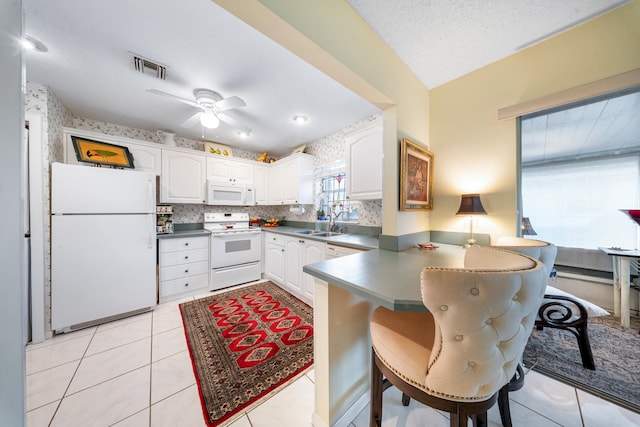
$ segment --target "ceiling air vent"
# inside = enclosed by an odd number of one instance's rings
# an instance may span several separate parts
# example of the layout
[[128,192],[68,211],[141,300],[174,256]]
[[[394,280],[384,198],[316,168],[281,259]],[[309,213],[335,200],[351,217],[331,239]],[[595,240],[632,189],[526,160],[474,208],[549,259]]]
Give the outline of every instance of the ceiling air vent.
[[136,54],[129,53],[131,60],[131,64],[134,70],[141,73],[163,80],[165,80],[166,76],[166,66],[157,63],[153,61]]

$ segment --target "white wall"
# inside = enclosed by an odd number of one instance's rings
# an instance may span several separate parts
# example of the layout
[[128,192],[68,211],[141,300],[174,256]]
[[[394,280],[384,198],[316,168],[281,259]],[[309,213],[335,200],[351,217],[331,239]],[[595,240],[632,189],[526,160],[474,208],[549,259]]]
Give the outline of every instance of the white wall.
[[18,42],[22,34],[21,0],[5,0],[0,3],[0,55],[0,68],[2,72],[0,83],[0,143],[2,150],[0,160],[0,234],[2,243],[0,247],[0,288],[2,295],[0,299],[0,339],[0,426],[20,426],[24,424],[25,392],[25,350],[23,340],[23,333],[25,326],[22,322],[23,312],[21,259],[23,240],[23,229],[20,180],[21,173],[21,146],[24,120],[22,86],[22,54]]

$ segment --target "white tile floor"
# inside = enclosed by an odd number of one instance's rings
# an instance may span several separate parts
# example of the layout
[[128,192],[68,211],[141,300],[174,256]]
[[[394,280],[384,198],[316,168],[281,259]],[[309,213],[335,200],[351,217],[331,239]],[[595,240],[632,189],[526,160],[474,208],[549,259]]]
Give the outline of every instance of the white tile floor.
[[[196,384],[185,340],[177,301],[157,306],[152,312],[55,337],[43,343],[28,346],[26,354],[27,364],[27,427],[53,426],[73,427],[106,426],[128,427],[151,426],[205,426]],[[640,426],[639,415],[531,371],[527,376],[524,388],[511,394],[512,419],[515,426]],[[293,427],[310,426],[313,409],[314,377],[311,371],[234,422],[230,427]],[[384,395],[383,427],[448,426],[448,416],[412,401],[407,409],[400,404],[400,392],[391,387]],[[368,406],[353,421],[349,427],[368,427]],[[501,425],[496,406],[489,413],[490,425]]]

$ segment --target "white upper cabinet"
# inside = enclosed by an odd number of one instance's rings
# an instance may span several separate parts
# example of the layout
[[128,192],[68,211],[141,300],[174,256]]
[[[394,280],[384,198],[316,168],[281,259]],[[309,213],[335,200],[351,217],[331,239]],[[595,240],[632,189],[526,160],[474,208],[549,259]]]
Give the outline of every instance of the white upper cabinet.
[[267,179],[268,177],[267,194],[267,204],[272,205],[280,205],[284,204],[284,194],[285,176],[284,163],[277,162],[268,169]]
[[161,148],[152,143],[114,136],[83,130],[68,128],[64,128],[64,162],[71,164],[81,164],[88,165],[77,160],[71,136],[83,137],[88,139],[115,145],[124,146],[128,148],[133,157],[134,167],[136,171],[148,172],[157,175],[161,175]]
[[353,200],[360,200],[381,199],[383,184],[383,126],[381,120],[371,125],[356,131],[347,136],[345,140],[345,150],[347,159],[347,196]]
[[313,156],[302,153],[298,153],[280,160],[273,164],[269,172],[269,187],[268,194],[269,204],[310,204],[314,203],[313,178],[314,161]]
[[255,179],[255,165],[244,161],[212,156],[207,156],[207,179],[214,179],[228,182],[232,184],[243,184],[254,185]]
[[269,170],[267,164],[259,164],[255,166],[255,205],[268,205],[268,191],[269,187],[267,182],[267,178]]
[[204,154],[194,154],[178,150],[162,149],[162,174],[160,178],[160,203],[182,203],[201,204],[205,203],[206,173],[206,158]]

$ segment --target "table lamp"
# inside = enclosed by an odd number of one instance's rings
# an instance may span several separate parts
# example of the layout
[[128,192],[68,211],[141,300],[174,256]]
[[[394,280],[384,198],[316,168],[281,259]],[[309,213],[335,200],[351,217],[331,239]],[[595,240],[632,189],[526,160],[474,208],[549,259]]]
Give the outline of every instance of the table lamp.
[[479,194],[462,194],[461,197],[461,201],[459,209],[456,215],[465,215],[469,216],[470,228],[469,238],[467,244],[463,246],[467,248],[477,243],[473,237],[473,216],[478,215],[486,215],[487,213],[484,209]]
[[528,235],[537,235],[536,231],[534,230],[528,217],[523,217],[521,223],[521,233],[523,236]]

